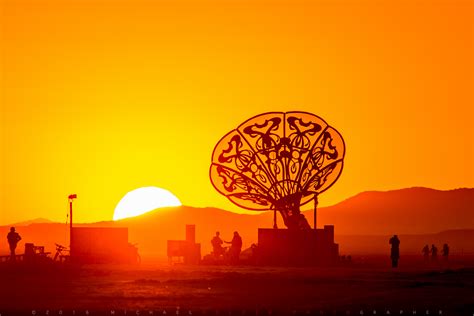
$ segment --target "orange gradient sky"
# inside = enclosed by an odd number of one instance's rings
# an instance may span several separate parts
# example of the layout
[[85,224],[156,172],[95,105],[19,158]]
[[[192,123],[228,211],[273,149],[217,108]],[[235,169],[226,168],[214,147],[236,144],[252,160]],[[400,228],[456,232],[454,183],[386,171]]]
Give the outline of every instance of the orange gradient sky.
[[129,191],[144,186],[156,186],[171,190],[185,205],[212,206],[237,211],[236,207],[213,189],[208,177],[212,149],[223,135],[251,116],[268,111],[303,110],[319,115],[343,134],[347,148],[344,170],[338,182],[320,197],[320,205],[330,205],[364,190],[385,190],[404,187],[425,186],[441,189],[474,186],[473,153],[474,66],[473,31],[474,4],[470,1],[231,1],[163,1],[121,0],[19,1],[1,0],[1,150],[0,225],[40,217],[65,222],[68,194],[77,193],[75,219],[80,222],[110,220],[117,202]]

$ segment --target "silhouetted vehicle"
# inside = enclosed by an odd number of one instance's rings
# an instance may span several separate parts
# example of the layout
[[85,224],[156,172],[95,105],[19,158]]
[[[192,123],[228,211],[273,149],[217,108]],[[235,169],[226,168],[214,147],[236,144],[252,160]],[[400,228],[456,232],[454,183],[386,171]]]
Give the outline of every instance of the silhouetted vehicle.
[[448,244],[445,243],[443,246],[442,251],[442,255],[444,259],[444,260],[448,260],[449,254],[449,249],[450,251]]
[[432,261],[437,261],[437,257],[438,249],[434,244],[432,244],[431,249],[431,257]]
[[213,250],[212,254],[217,258],[225,254],[225,248],[222,247],[223,243],[222,239],[220,237],[220,232],[216,232],[216,235],[212,238],[211,243]]
[[231,264],[237,264],[239,261],[239,257],[241,252],[242,246],[242,239],[238,232],[236,231],[235,230],[233,238],[231,242],[225,242],[232,245],[231,246],[228,252],[228,254],[229,260]]
[[25,262],[34,263],[38,263],[45,262],[49,260],[50,260],[49,255],[52,253],[45,251],[45,246],[40,246],[33,243],[25,243],[24,258]]
[[389,239],[389,244],[391,244],[391,253],[392,267],[394,268],[398,267],[398,261],[400,256],[399,251],[400,240],[398,239],[397,235],[395,235]]
[[128,242],[128,227],[73,227],[71,234],[70,259],[72,263],[93,264],[106,264],[113,263],[123,264],[134,263],[138,261],[135,249]]
[[11,260],[14,261],[15,261],[15,251],[18,243],[21,239],[20,235],[15,231],[15,227],[11,227],[10,230],[10,231],[7,236],[7,239],[9,244]]
[[174,264],[173,260],[178,259],[177,263],[182,263],[190,265],[195,265],[200,263],[201,259],[201,244],[196,242],[196,226],[193,224],[189,225],[189,223],[186,227],[185,240],[167,240],[167,251],[168,261],[170,264]]
[[427,245],[425,245],[422,250],[423,256],[425,261],[428,261],[429,260],[430,250],[429,246]]

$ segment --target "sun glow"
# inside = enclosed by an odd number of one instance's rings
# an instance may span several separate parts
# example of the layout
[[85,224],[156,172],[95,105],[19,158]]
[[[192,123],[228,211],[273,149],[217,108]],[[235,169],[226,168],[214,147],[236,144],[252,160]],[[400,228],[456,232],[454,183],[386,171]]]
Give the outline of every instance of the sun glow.
[[120,200],[115,209],[114,213],[113,220],[118,220],[131,217],[138,216],[158,208],[178,206],[182,205],[178,198],[167,190],[156,187],[142,187],[129,192]]

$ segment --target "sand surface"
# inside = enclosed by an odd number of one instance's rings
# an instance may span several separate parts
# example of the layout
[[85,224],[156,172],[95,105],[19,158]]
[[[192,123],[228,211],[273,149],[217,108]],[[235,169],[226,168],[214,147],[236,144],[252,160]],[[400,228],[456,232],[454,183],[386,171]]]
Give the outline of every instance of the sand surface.
[[394,270],[387,266],[385,258],[360,258],[354,260],[354,264],[336,267],[299,268],[236,266],[171,266],[163,262],[145,263],[138,266],[97,265],[81,266],[54,265],[48,264],[40,266],[0,265],[0,313],[7,315],[7,311],[34,310],[40,315],[47,310],[55,311],[62,310],[120,311],[127,310],[173,310],[179,307],[180,311],[191,310],[196,314],[206,310],[266,310],[296,312],[320,310],[328,311],[363,310],[367,312],[372,310],[396,312],[418,310],[418,314],[430,310],[432,315],[435,311],[442,310],[444,315],[471,315],[474,310],[474,264],[454,260],[449,266],[444,264],[428,265],[415,261],[410,265],[407,259],[398,270]]

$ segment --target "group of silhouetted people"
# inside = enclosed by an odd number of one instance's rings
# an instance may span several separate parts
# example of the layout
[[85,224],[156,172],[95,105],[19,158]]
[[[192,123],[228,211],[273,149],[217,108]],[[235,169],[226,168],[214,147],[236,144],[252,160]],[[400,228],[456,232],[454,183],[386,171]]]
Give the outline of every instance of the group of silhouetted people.
[[[391,246],[391,259],[393,268],[398,268],[398,261],[400,257],[400,250],[399,252],[400,241],[397,235],[395,235],[390,238],[389,243]],[[427,244],[423,247],[422,251],[425,262],[430,262],[430,254],[431,256],[431,261],[436,262],[438,259],[438,249],[433,243],[430,248]],[[449,253],[450,249],[447,243],[444,243],[442,250],[442,255],[445,261],[448,261]]]
[[[242,247],[242,239],[238,232],[234,231],[233,239],[230,242],[224,241],[220,238],[220,233],[216,232],[215,236],[212,238],[211,242],[213,249],[213,254],[216,258],[228,256],[229,262],[234,264],[238,263]],[[397,268],[400,257],[400,240],[397,235],[393,235],[388,242],[391,246],[391,251],[390,256],[393,268]],[[7,237],[10,250],[11,261],[15,261],[15,252],[18,242],[23,238],[16,232],[15,227],[11,227]],[[428,244],[423,247],[422,252],[425,262],[429,262],[430,260],[434,262],[438,260],[438,248],[433,244],[429,248]],[[445,243],[442,249],[442,255],[445,261],[448,261],[450,247]],[[227,252],[223,246],[224,242],[231,245]]]
[[[430,254],[431,256],[431,261],[437,261],[438,257],[438,248],[433,244],[432,243],[431,248],[427,245],[424,246],[422,250],[423,256],[425,261],[428,262],[430,259]],[[448,244],[444,243],[442,250],[442,255],[444,259],[444,260],[448,260],[450,248],[449,248]]]
[[[227,253],[230,263],[234,264],[238,263],[242,247],[242,239],[238,232],[235,230],[232,241],[228,242],[224,241],[220,238],[220,232],[216,232],[216,235],[212,238],[211,242],[213,249],[213,254],[217,259],[221,256],[225,256]],[[229,249],[226,254],[226,250],[223,246],[223,242],[231,245]]]

